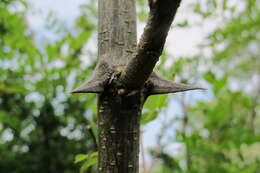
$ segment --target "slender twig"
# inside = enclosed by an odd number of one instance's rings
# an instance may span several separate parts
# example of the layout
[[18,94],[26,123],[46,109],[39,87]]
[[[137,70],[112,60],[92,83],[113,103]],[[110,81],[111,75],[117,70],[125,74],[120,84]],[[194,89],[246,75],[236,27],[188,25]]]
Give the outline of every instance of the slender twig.
[[155,147],[155,151],[153,152],[152,159],[149,169],[147,171],[148,173],[152,172],[153,167],[157,158],[158,158],[158,155],[162,152],[163,148],[164,148],[162,144],[162,140],[165,134],[166,134],[166,130],[170,127],[172,126],[172,120],[168,121],[166,119],[162,122],[162,126],[159,133],[157,137],[157,146]]
[[256,94],[255,95],[252,99],[252,111],[251,116],[250,125],[253,131],[255,131],[255,119],[257,114],[256,109],[257,106],[259,101],[260,91],[260,84],[259,86],[260,80],[260,67],[259,69],[259,73],[256,75],[258,75],[257,82]]
[[143,136],[141,132],[140,135],[140,140],[141,150],[142,164],[144,173],[148,173],[146,167],[146,162],[144,150]]
[[89,124],[88,126],[87,124],[86,129],[90,135],[92,139],[93,143],[93,150],[94,152],[97,151],[98,147],[97,141],[94,133],[93,130]]
[[[87,131],[90,135],[92,139],[93,143],[93,152],[94,152],[98,151],[98,147],[96,138],[94,134],[93,130],[90,125],[87,125],[86,128]],[[92,167],[94,166],[90,166],[86,171],[86,173],[92,173]]]
[[190,172],[191,164],[191,156],[189,148],[189,145],[186,140],[187,135],[186,133],[189,120],[188,114],[185,101],[185,93],[182,93],[182,98],[181,96],[180,102],[182,107],[183,113],[183,121],[182,134],[185,146],[186,151],[185,154],[186,168],[186,172],[188,173]]

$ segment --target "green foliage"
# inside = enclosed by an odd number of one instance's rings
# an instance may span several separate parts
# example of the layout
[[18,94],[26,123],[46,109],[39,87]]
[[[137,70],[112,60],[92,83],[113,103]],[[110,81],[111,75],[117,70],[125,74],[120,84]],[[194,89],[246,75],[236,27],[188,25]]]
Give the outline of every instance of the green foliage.
[[[177,127],[168,128],[170,132],[177,129],[174,139],[169,141],[182,146],[182,150],[177,154],[173,155],[168,153],[162,157],[157,157],[161,162],[153,172],[175,172],[206,173],[210,172],[215,173],[223,172],[230,173],[239,172],[256,173],[260,171],[259,160],[260,162],[260,137],[259,100],[260,96],[259,89],[259,71],[260,67],[259,54],[259,19],[260,15],[259,10],[259,0],[254,0],[232,3],[225,1],[207,0],[207,1],[195,3],[193,7],[196,14],[202,17],[202,22],[209,20],[214,20],[220,17],[222,23],[213,31],[208,36],[204,44],[200,45],[201,52],[205,50],[210,51],[210,55],[205,56],[202,52],[192,58],[186,57],[177,59],[167,73],[167,69],[163,70],[165,74],[169,74],[174,73],[177,80],[182,81],[202,81],[207,83],[208,88],[206,101],[200,101],[191,105],[182,97],[176,101],[182,105],[183,115],[176,118]],[[160,153],[166,154],[162,145]],[[207,70],[199,71],[200,66]],[[246,90],[250,86],[250,91]],[[181,123],[181,127],[177,126]],[[178,163],[171,167],[176,162]],[[233,88],[234,84],[236,89]],[[181,169],[175,170],[180,167]]]
[[148,12],[147,14],[148,10],[147,5],[148,5],[147,1],[143,0],[139,0],[138,2],[137,0],[137,8],[138,6],[137,11],[138,19],[143,22],[147,20],[146,19],[148,18]]
[[[258,21],[260,20],[259,4],[258,0],[251,0],[243,3],[245,8],[242,12],[237,12],[235,16],[226,22],[227,24],[222,27],[217,29],[209,35],[210,45],[214,52],[212,59],[214,63],[218,64],[222,67],[229,73],[232,75],[246,78],[254,73],[259,69],[260,63],[257,59],[258,59],[259,46],[259,29],[260,25]],[[227,63],[231,61],[233,63]]]
[[213,88],[213,92],[217,95],[221,90],[222,89],[226,86],[228,78],[228,77],[229,76],[225,75],[222,77],[218,79],[216,79],[216,77],[214,73],[210,71],[205,73],[204,74],[204,79],[211,84]]
[[[74,28],[78,34],[73,34],[61,28],[57,30],[55,28],[61,27],[57,21],[47,26],[53,32],[62,35],[53,42],[36,46],[34,35],[32,31],[28,29],[25,19],[25,11],[28,6],[25,2],[14,0],[12,1],[0,1],[0,74],[0,149],[0,172],[16,173],[35,172],[43,173],[50,172],[62,172],[66,173],[75,172],[77,165],[73,164],[74,156],[78,153],[85,153],[90,151],[93,145],[91,138],[84,126],[95,120],[95,112],[87,109],[87,107],[94,107],[94,95],[70,97],[70,92],[75,85],[81,82],[87,77],[83,74],[89,74],[93,66],[82,64],[79,59],[83,46],[90,37],[95,28],[83,11],[83,17],[79,17],[80,26]],[[13,10],[14,6],[27,7],[20,10]],[[76,80],[75,76],[81,76]],[[87,114],[94,118],[88,118]],[[89,71],[84,70],[89,67]]]
[[144,109],[142,116],[141,123],[143,125],[148,123],[156,119],[163,107],[164,108],[167,104],[167,95],[157,95],[159,96],[155,96],[149,97],[147,101],[145,102]]
[[164,152],[160,153],[159,153],[157,157],[162,160],[164,164],[163,165],[162,171],[165,173],[170,173],[174,171],[174,172],[178,173],[182,172],[182,170],[180,166],[178,161],[176,161],[173,157],[166,153],[162,153]]
[[89,154],[80,154],[76,155],[74,163],[77,163],[84,162],[81,167],[80,172],[81,173],[83,173],[89,168],[97,163],[97,159],[98,153],[96,152]]
[[[252,103],[249,97],[240,92],[233,92],[225,89],[223,92],[218,94],[215,99],[210,102],[205,103],[201,102],[196,106],[190,108],[190,124],[201,124],[202,128],[197,128],[193,126],[193,130],[192,134],[185,138],[184,142],[188,143],[192,157],[191,170],[194,172],[208,172],[214,170],[213,172],[241,172],[256,164],[255,160],[247,164],[244,160],[249,158],[244,158],[241,149],[243,145],[249,146],[260,140],[260,135],[254,133],[250,120],[251,114]],[[198,171],[203,167],[204,171]],[[254,169],[259,169],[259,166]]]

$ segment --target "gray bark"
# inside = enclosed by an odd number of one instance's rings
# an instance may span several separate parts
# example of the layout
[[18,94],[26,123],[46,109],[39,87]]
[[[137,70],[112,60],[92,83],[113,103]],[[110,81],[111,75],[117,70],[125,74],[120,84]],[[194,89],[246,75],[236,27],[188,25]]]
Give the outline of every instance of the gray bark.
[[108,66],[103,70],[106,74],[108,68],[112,69],[111,77],[106,81],[107,85],[103,92],[98,97],[98,135],[99,145],[98,172],[103,173],[138,173],[139,149],[140,121],[141,113],[144,97],[140,91],[131,94],[120,86],[117,82],[117,78],[118,76],[124,68],[129,58],[133,56],[136,48],[136,27],[135,4],[135,0],[99,0],[99,15],[98,38],[98,47],[99,61],[104,62]]

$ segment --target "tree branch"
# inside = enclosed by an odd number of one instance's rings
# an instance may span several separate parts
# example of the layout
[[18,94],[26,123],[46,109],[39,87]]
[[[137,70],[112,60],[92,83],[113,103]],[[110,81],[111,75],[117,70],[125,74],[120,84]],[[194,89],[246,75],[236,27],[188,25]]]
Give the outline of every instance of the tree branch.
[[91,138],[93,142],[93,152],[99,151],[98,150],[98,146],[96,138],[92,128],[89,124],[88,126],[87,124],[86,129],[90,135]]
[[180,4],[181,0],[149,0],[150,13],[149,16],[148,21],[138,45],[138,47],[134,57],[130,60],[125,69],[122,73],[120,79],[123,85],[132,88],[140,88],[145,82],[149,77],[152,72],[154,67],[160,56],[163,50],[167,35],[177,10]]

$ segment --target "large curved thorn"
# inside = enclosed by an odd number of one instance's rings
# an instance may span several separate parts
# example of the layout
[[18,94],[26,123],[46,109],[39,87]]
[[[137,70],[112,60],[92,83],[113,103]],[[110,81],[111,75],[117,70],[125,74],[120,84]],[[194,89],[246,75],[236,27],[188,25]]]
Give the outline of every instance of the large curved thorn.
[[148,94],[150,95],[161,94],[174,93],[178,92],[182,92],[192,90],[205,90],[204,88],[193,86],[185,84],[179,83],[175,83],[162,78],[163,77],[159,77],[154,71],[149,78],[148,80],[152,85],[152,87]]

